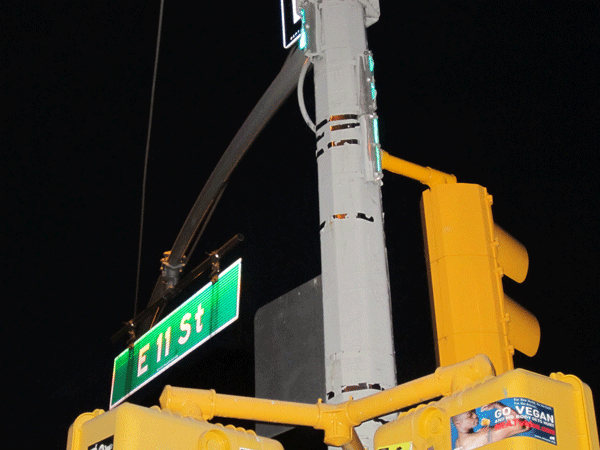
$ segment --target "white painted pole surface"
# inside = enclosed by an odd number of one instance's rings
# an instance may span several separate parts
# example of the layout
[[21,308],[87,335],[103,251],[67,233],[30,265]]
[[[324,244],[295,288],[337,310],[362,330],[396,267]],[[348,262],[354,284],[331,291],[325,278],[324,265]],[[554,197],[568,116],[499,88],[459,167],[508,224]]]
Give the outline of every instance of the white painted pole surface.
[[[317,7],[321,22],[320,33],[320,53],[313,57],[316,101],[317,149],[321,235],[321,251],[325,336],[325,359],[327,402],[334,403],[345,401],[351,396],[356,399],[396,385],[396,379],[387,262],[383,226],[380,182],[374,174],[368,156],[367,128],[372,112],[366,111],[361,97],[361,59],[367,50],[364,5],[357,0],[322,0]],[[357,432],[364,446],[372,449],[373,434],[380,423],[370,421],[359,427]]]

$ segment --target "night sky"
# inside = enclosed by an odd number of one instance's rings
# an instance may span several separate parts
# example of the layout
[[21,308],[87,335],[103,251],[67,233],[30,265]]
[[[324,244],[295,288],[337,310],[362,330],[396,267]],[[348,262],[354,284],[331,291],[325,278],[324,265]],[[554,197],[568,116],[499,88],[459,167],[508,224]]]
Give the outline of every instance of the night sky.
[[[65,449],[68,427],[80,413],[108,408],[113,359],[125,348],[125,341],[113,346],[109,339],[134,313],[144,157],[160,2],[27,2],[9,10],[4,43],[3,96],[9,119],[4,121],[2,151],[4,187],[4,266],[6,346],[5,360],[7,405],[16,432],[9,435],[21,447]],[[507,294],[537,315],[542,328],[541,348],[534,358],[517,355],[515,365],[546,375],[558,371],[579,376],[600,395],[598,248],[598,186],[600,118],[600,8],[596,2],[528,2],[428,1],[402,2],[381,0],[381,19],[368,30],[369,47],[374,54],[382,146],[393,155],[456,175],[459,181],[481,184],[494,196],[494,220],[525,244],[530,256],[530,272],[524,284],[505,283]],[[192,205],[235,132],[283,65],[287,52],[282,48],[278,0],[266,2],[166,2],[150,145],[138,309],[146,305],[159,272],[161,253],[170,249]],[[294,94],[276,115],[238,166],[189,265],[191,269],[238,232],[246,238],[223,262],[243,258],[240,319],[131,398],[132,403],[155,405],[164,384],[215,389],[222,393],[254,395],[253,318],[258,308],[320,274],[318,200],[314,135],[303,122]],[[399,383],[433,372],[435,363],[419,208],[422,184],[387,173],[382,187]],[[308,109],[314,113],[313,87],[310,75],[304,88]]]

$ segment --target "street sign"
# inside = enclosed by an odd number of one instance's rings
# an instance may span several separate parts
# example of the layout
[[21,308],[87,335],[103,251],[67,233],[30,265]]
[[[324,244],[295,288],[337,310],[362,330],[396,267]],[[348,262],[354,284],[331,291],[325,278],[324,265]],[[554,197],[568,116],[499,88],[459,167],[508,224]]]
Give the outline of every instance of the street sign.
[[301,17],[297,11],[297,0],[281,0],[281,18],[282,22],[283,44],[284,48],[290,48],[299,38],[301,33],[302,23]]
[[155,326],[137,340],[131,349],[127,349],[115,358],[110,401],[110,409],[114,407],[154,378],[236,320],[239,314],[239,299],[241,275],[241,259],[239,259],[219,274],[218,281],[206,285]]
[[[325,378],[324,338],[321,277],[320,275],[258,309],[254,319],[255,357],[255,393],[257,398],[269,398],[276,400],[306,403],[315,403],[317,399],[326,397]],[[255,430],[259,436],[274,437],[294,427],[257,422]]]

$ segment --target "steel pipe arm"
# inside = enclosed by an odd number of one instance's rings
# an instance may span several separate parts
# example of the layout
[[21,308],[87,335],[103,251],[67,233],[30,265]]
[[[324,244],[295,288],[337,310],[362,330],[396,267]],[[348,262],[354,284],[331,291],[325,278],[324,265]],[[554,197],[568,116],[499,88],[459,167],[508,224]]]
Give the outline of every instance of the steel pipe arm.
[[430,187],[433,185],[439,184],[456,183],[457,179],[454,175],[448,174],[428,167],[424,167],[393,156],[385,151],[382,151],[382,168],[388,171],[416,180]]

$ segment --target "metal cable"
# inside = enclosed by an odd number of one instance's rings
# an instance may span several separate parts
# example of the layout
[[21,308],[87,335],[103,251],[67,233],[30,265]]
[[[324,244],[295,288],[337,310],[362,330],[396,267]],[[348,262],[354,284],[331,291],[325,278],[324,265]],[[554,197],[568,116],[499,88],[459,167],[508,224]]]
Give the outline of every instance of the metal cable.
[[304,94],[303,90],[305,77],[308,71],[311,66],[311,59],[307,57],[302,67],[299,77],[297,88],[297,95],[300,111],[303,118],[306,123],[310,129],[314,132],[316,132],[316,127],[309,115],[306,109],[304,98]]
[[151,90],[151,95],[149,117],[145,153],[142,189],[142,194],[138,253],[135,296],[134,307],[134,318],[137,314],[137,308],[139,293],[140,275],[141,267],[142,245],[145,206],[145,199],[150,142],[153,114],[156,82],[160,43],[161,39],[162,25],[164,5],[164,0],[160,0],[160,5],[158,29],[153,74],[153,78]]

